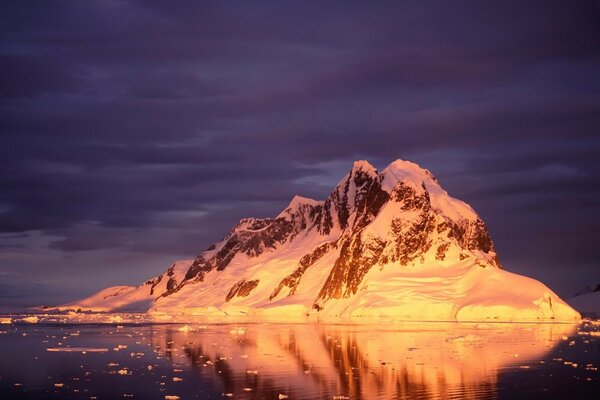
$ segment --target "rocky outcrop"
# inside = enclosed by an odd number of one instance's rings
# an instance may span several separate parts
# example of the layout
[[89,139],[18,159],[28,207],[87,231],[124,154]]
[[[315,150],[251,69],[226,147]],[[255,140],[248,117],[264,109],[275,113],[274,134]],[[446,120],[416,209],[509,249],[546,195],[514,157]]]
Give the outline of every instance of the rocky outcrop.
[[228,302],[235,296],[240,297],[244,297],[248,296],[253,289],[259,284],[259,280],[257,279],[249,281],[244,280],[238,281],[230,290],[226,296],[225,300]]
[[295,293],[301,278],[308,268],[311,266],[323,256],[333,249],[337,247],[337,242],[330,242],[319,246],[312,252],[304,256],[300,259],[298,268],[291,274],[285,277],[278,285],[269,297],[269,300],[276,298],[284,287],[289,288],[289,295],[293,295]]

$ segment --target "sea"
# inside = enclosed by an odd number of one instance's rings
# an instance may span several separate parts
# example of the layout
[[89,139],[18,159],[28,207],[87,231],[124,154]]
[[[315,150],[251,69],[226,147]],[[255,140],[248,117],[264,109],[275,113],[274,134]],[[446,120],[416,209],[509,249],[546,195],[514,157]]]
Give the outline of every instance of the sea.
[[0,316],[0,399],[278,399],[529,399],[600,399],[600,320],[585,319],[579,324],[536,323],[531,324],[381,321],[366,324],[354,323],[326,324],[316,323],[238,322],[194,320],[186,321],[158,321],[136,314],[114,314],[90,317],[44,314],[40,315],[6,314]]

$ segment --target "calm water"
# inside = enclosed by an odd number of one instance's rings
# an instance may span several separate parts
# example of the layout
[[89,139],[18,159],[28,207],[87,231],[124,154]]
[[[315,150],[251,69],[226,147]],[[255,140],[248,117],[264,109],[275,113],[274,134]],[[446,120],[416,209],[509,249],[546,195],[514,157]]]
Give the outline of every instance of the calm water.
[[600,398],[600,336],[600,323],[587,321],[580,325],[408,323],[390,325],[242,324],[177,324],[88,324],[42,322],[36,324],[18,323],[0,325],[0,399],[176,399],[249,399],[331,399],[528,398]]

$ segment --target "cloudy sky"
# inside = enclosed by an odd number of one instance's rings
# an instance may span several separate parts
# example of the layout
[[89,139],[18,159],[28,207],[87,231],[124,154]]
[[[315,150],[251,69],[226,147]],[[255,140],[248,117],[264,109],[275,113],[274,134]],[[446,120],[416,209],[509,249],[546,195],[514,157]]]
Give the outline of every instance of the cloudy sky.
[[565,297],[591,282],[600,282],[600,23],[599,1],[521,1],[449,2],[442,5],[427,1],[383,2],[197,2],[103,1],[1,2],[0,16],[0,306],[19,306],[55,303],[75,298],[108,285],[137,283],[164,270],[175,259],[192,258],[211,243],[219,240],[240,217],[277,215],[294,194],[323,199],[356,159],[366,159],[380,169],[396,158],[412,160],[431,170],[451,194],[470,203],[487,223],[506,269],[541,279]]

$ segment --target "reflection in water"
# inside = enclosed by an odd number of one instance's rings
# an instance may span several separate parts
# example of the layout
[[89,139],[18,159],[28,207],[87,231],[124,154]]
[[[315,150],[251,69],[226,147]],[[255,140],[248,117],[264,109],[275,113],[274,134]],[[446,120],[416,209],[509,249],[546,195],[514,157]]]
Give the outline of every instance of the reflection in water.
[[414,398],[448,398],[457,397],[471,399],[496,398],[499,372],[504,368],[529,368],[528,363],[542,359],[562,337],[574,334],[575,327],[571,325],[545,324],[517,325],[508,324],[406,323],[402,325],[270,325],[258,324],[235,327],[231,325],[192,326],[192,331],[181,330],[166,325],[156,326],[148,339],[159,356],[168,358],[177,366],[192,368],[196,376],[213,381],[212,385],[222,388],[224,395],[246,398],[335,398],[339,399]]

